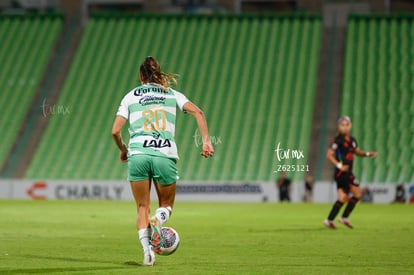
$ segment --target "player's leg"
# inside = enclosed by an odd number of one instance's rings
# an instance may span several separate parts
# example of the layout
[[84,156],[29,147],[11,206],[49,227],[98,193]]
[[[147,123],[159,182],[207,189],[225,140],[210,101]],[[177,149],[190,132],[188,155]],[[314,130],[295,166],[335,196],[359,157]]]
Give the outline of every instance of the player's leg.
[[172,183],[167,185],[161,184],[155,181],[154,182],[158,196],[159,202],[159,208],[155,210],[155,215],[150,218],[150,223],[152,231],[151,241],[154,251],[158,252],[162,245],[162,241],[161,230],[163,224],[168,221],[171,215],[174,202],[175,198],[176,187],[176,183]]
[[350,228],[354,228],[353,227],[348,218],[354,209],[359,200],[361,199],[362,195],[361,188],[360,190],[359,184],[352,184],[350,190],[353,195],[349,200],[347,205],[344,211],[342,217],[338,220],[346,226]]
[[162,245],[162,241],[161,230],[163,224],[168,221],[171,214],[174,203],[176,190],[177,171],[176,164],[176,160],[167,158],[158,157],[154,157],[152,162],[153,164],[152,171],[154,179],[154,182],[158,197],[159,203],[159,208],[155,211],[155,215],[150,218],[150,223],[152,231],[151,242],[155,251],[159,250]]
[[332,208],[327,218],[324,222],[324,225],[330,228],[334,229],[336,228],[333,222],[343,205],[347,200],[348,199],[349,187],[345,181],[344,179],[344,175],[339,176],[341,177],[336,177],[337,189],[337,200],[332,207]]
[[149,224],[150,202],[150,197],[151,179],[149,176],[149,168],[147,156],[141,155],[130,156],[128,162],[128,177],[130,181],[131,190],[137,207],[137,220],[136,225],[140,242],[144,253],[144,258],[143,265],[153,265],[155,262],[155,257],[150,245],[150,236],[151,234]]
[[167,185],[161,184],[155,181],[155,185],[159,201],[159,207],[156,211],[156,214],[155,214],[162,224],[166,222],[169,218],[171,216],[174,203],[175,199],[176,189],[176,184],[175,182],[171,184]]
[[312,192],[309,190],[305,190],[305,202],[312,202]]
[[350,190],[353,195],[350,199],[346,207],[342,216],[342,217],[347,218],[350,216],[353,210],[358,202],[361,198],[362,195],[361,190],[359,186],[352,185],[351,189]]
[[342,189],[344,188],[339,188],[337,194],[338,192],[338,198],[337,200],[332,207],[332,208],[327,218],[324,222],[324,225],[330,228],[334,229],[336,228],[333,222],[335,218],[339,212],[343,205],[346,201],[348,196],[346,190]]
[[145,229],[148,228],[149,223],[150,201],[150,179],[139,181],[130,181],[131,188],[136,204],[138,217],[137,218],[137,230]]
[[131,188],[135,201],[138,215],[136,224],[139,238],[144,254],[144,258],[143,265],[153,265],[155,261],[155,258],[151,250],[150,243],[150,236],[151,234],[149,226],[150,199],[150,189],[151,183],[150,178],[146,180],[138,181],[130,181]]

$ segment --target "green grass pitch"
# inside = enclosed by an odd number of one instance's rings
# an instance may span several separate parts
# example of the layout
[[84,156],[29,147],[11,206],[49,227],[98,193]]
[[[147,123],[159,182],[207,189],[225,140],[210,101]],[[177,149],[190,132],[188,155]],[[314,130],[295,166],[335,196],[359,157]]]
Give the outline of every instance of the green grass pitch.
[[351,217],[356,229],[350,230],[338,224],[336,231],[324,228],[321,223],[332,206],[327,204],[288,204],[194,203],[176,202],[172,219],[166,224],[175,228],[180,233],[181,243],[176,253],[170,256],[157,256],[156,267],[141,267],[142,255],[135,228],[135,206],[133,202],[106,201],[9,201],[0,201],[0,274],[221,274],[414,274],[414,207],[406,205],[375,205],[359,204]]

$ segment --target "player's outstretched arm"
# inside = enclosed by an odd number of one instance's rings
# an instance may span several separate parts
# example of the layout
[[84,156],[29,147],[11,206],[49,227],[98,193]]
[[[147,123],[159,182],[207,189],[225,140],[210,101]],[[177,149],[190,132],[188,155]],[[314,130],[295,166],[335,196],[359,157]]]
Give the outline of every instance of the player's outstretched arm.
[[202,137],[203,147],[201,154],[203,156],[207,158],[208,157],[213,156],[214,152],[214,149],[211,143],[208,131],[208,128],[204,113],[203,111],[194,104],[190,102],[188,102],[184,105],[183,109],[184,111],[193,116],[196,120],[200,133]]
[[112,137],[114,141],[118,147],[120,151],[120,159],[123,163],[127,161],[127,156],[128,150],[122,139],[121,132],[122,129],[126,122],[126,118],[119,116],[118,115],[115,119],[112,130]]
[[356,148],[355,153],[357,156],[364,157],[370,157],[375,158],[377,156],[377,152],[373,151],[366,151],[368,152],[363,151],[359,148]]

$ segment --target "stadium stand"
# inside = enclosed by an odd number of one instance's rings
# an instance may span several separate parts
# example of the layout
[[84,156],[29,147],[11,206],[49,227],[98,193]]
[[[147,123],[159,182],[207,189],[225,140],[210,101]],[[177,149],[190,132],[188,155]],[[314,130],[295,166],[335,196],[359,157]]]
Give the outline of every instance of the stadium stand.
[[375,161],[356,161],[355,173],[361,176],[362,182],[414,182],[413,162],[414,148],[414,103],[414,80],[412,76],[414,72],[414,16],[396,16],[392,17],[378,16],[352,16],[349,21],[347,37],[345,68],[341,110],[343,114],[349,114],[353,119],[353,133],[359,140],[360,147],[368,150],[375,149],[380,153]]
[[31,15],[1,15],[0,18],[0,88],[1,93],[0,110],[0,117],[2,117],[2,122],[0,125],[0,131],[2,134],[2,144],[0,147],[0,164],[4,163],[18,133],[29,106],[35,94],[43,75],[49,58],[62,25],[62,16],[58,15],[49,15],[43,16]]
[[[67,78],[56,105],[70,108],[70,115],[52,115],[43,138],[25,175],[28,179],[126,179],[126,164],[119,163],[117,150],[111,139],[110,131],[120,101],[124,95],[138,84],[138,71],[140,63],[148,55],[153,55],[159,60],[165,71],[180,74],[178,88],[205,111],[216,148],[216,154],[212,160],[202,160],[199,154],[200,150],[195,121],[182,113],[178,113],[176,137],[180,153],[179,170],[181,180],[221,182],[234,181],[244,182],[259,181],[273,181],[278,164],[306,164],[306,160],[314,102],[320,42],[321,18],[314,16],[132,16],[94,15],[87,24]],[[278,161],[275,152],[278,142],[284,150],[301,150],[305,158]],[[303,173],[288,174],[295,180],[303,180]],[[127,130],[123,135],[127,139]]]

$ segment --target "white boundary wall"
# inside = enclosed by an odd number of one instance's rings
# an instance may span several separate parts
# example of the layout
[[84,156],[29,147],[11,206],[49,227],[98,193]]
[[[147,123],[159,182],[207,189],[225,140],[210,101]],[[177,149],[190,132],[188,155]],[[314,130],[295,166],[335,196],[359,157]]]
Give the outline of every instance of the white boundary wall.
[[[133,200],[128,181],[64,180],[51,180],[41,181],[6,179],[0,180],[0,199],[38,199],[42,200],[81,199],[110,200]],[[226,202],[264,202],[262,201],[274,202],[278,202],[278,192],[274,183],[237,183],[179,182],[177,186],[177,190],[176,201],[183,201]],[[328,182],[316,182],[313,193],[313,202],[320,203],[329,203],[336,200],[336,184]],[[365,185],[372,191],[374,203],[390,203],[395,199],[396,184],[378,184]],[[303,183],[293,183],[291,196],[292,202],[301,202],[304,191],[304,187]],[[414,184],[406,185],[407,202],[409,199],[409,190],[413,191],[410,195],[414,197]],[[156,199],[155,189],[152,187],[151,196],[152,199]]]

